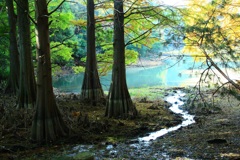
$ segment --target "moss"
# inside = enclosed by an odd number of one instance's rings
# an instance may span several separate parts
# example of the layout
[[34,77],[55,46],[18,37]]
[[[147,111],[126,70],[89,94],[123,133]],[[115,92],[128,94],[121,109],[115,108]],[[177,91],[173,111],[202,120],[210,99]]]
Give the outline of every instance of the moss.
[[86,152],[81,152],[74,156],[73,159],[76,160],[94,160],[94,156],[93,153],[89,152],[88,152],[84,151]]

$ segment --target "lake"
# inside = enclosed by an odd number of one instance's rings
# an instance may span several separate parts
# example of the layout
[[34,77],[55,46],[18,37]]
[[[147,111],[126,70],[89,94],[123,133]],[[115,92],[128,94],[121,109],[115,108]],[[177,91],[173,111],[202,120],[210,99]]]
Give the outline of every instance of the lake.
[[[196,62],[193,57],[185,56],[180,58],[177,56],[172,56],[167,58],[166,57],[161,60],[161,64],[156,66],[137,66],[139,67],[133,66],[128,66],[126,70],[128,88],[132,88],[151,87],[155,86],[174,87],[192,86],[197,84],[199,79],[200,75],[199,73],[205,69],[200,66],[206,67],[206,64],[200,61]],[[54,87],[63,92],[67,92],[80,93],[82,85],[83,79],[83,73],[79,73],[81,74],[76,74],[68,75],[57,78],[53,78],[53,87]],[[110,85],[112,73],[110,72],[105,76],[99,77],[104,91],[108,91]],[[237,79],[240,79],[239,75],[235,72],[231,72],[230,77]]]

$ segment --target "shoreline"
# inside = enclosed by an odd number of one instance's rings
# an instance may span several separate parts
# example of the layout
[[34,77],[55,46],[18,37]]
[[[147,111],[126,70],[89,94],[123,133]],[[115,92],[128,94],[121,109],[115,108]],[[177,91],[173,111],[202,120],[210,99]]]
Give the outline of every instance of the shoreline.
[[156,58],[154,59],[138,59],[138,61],[134,64],[128,65],[127,68],[136,67],[151,67],[158,66],[164,64],[164,61],[163,63],[161,58]]

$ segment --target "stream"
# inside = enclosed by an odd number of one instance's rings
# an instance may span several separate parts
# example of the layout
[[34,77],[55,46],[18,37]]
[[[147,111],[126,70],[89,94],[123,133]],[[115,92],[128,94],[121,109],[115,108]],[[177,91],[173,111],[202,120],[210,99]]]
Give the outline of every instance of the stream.
[[142,159],[168,159],[170,158],[166,151],[162,151],[155,148],[154,145],[160,137],[184,127],[188,126],[195,123],[193,115],[188,114],[188,112],[184,111],[181,107],[184,103],[184,95],[186,94],[179,90],[166,97],[165,100],[172,104],[169,109],[173,112],[182,116],[183,120],[181,124],[172,127],[149,133],[145,136],[127,140],[125,143],[111,144],[103,144],[102,146],[90,145],[80,145],[73,147],[71,151],[68,151],[68,156],[71,157],[79,156],[79,154],[84,153],[92,154],[93,159],[98,160],[106,158],[113,158]]

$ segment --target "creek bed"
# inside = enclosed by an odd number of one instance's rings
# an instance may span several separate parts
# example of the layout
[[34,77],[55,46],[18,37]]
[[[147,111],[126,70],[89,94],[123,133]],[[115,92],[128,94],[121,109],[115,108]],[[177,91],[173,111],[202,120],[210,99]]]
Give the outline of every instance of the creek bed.
[[175,126],[169,128],[165,128],[158,131],[149,133],[145,136],[141,137],[138,137],[134,139],[130,139],[124,143],[112,144],[92,145],[79,145],[72,148],[72,150],[67,152],[69,157],[77,157],[86,156],[96,160],[107,158],[129,158],[146,159],[150,158],[165,159],[170,158],[165,150],[163,145],[162,150],[156,150],[153,144],[157,142],[156,140],[164,135],[195,123],[193,115],[188,114],[188,112],[183,110],[181,107],[184,103],[183,100],[185,95],[182,91],[178,90],[173,93],[174,94],[168,95],[165,99],[166,101],[172,104],[169,109],[176,114],[180,114],[183,119],[182,123]]

